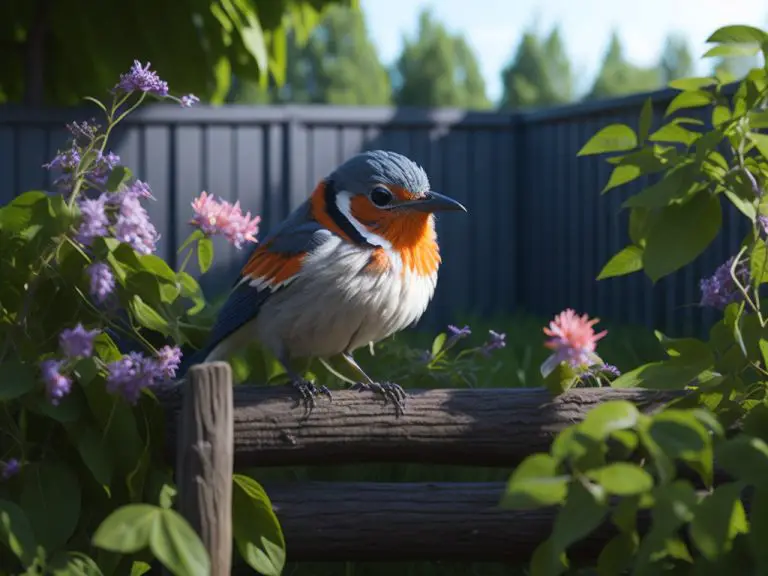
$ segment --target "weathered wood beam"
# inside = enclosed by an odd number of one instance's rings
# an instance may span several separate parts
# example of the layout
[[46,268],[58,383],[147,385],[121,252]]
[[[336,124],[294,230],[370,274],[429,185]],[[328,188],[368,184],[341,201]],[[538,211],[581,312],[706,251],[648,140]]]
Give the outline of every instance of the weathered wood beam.
[[[514,466],[531,453],[548,450],[555,435],[566,426],[579,421],[597,404],[616,399],[633,401],[648,412],[675,397],[679,393],[631,389],[590,388],[576,389],[554,399],[545,389],[442,389],[409,391],[405,415],[396,418],[392,405],[386,405],[372,392],[334,391],[332,403],[322,396],[308,417],[292,391],[285,386],[267,387],[243,385],[234,387],[234,414],[235,466],[311,465],[374,462],[415,462],[419,463],[490,466]],[[169,454],[175,447],[176,419],[181,397],[178,389],[157,392],[168,413]]]
[[[434,560],[513,561],[520,564],[527,562],[536,546],[550,535],[557,509],[549,508],[527,511],[504,510],[498,506],[504,487],[504,483],[399,483],[295,482],[297,483],[264,483],[285,534],[288,560],[293,561],[383,561]],[[594,557],[616,531],[607,523],[569,551],[572,558]]]

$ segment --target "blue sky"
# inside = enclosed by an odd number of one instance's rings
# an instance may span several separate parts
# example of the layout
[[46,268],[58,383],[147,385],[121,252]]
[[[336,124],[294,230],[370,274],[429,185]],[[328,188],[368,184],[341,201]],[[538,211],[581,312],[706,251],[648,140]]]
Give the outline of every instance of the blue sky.
[[[768,4],[763,0],[361,0],[369,28],[383,61],[388,64],[394,61],[401,49],[403,34],[412,35],[416,29],[419,11],[424,7],[431,7],[450,30],[463,33],[478,56],[491,98],[495,100],[500,96],[500,71],[511,57],[524,30],[532,24],[545,33],[556,23],[560,24],[566,46],[575,68],[580,87],[588,86],[601,62],[612,29],[619,30],[629,60],[640,65],[650,65],[657,61],[666,33],[677,30],[687,36],[697,60],[706,51],[706,37],[717,28],[729,24],[750,24],[765,27],[768,22]],[[699,60],[700,71],[709,71],[708,64]]]

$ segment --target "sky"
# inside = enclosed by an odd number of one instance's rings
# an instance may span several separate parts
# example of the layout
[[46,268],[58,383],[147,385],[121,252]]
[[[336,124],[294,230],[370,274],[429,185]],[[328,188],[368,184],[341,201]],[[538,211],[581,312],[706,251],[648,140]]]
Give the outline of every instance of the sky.
[[688,38],[700,72],[708,73],[711,67],[699,57],[707,50],[706,38],[719,27],[730,24],[750,24],[765,28],[768,23],[768,3],[763,0],[444,0],[361,0],[370,33],[382,59],[387,64],[393,63],[401,51],[403,35],[412,36],[416,29],[420,11],[429,6],[450,31],[462,33],[476,52],[485,79],[489,97],[495,101],[501,96],[500,72],[513,55],[524,30],[531,26],[545,33],[558,23],[581,88],[589,86],[601,63],[612,30],[618,30],[628,59],[637,65],[650,66],[657,61],[666,36],[670,32],[680,32]]

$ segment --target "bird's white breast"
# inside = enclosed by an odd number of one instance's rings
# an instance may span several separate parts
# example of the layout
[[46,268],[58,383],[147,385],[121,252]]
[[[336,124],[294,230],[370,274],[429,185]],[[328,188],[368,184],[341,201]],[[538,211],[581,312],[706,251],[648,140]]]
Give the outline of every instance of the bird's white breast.
[[372,272],[366,269],[371,257],[372,250],[347,243],[335,237],[321,246],[306,258],[298,278],[268,298],[253,324],[254,336],[276,354],[287,353],[292,357],[329,356],[352,350],[383,339],[417,321],[423,314],[435,291],[437,275],[421,276],[409,270],[402,272],[402,263],[396,253],[388,251],[392,265],[385,272]]

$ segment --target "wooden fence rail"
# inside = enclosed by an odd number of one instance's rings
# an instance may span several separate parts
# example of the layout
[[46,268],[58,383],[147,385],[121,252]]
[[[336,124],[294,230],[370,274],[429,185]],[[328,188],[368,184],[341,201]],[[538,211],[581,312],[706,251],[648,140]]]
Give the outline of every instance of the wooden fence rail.
[[[562,428],[579,421],[596,404],[614,399],[633,400],[644,412],[652,411],[674,397],[674,393],[641,390],[575,389],[555,399],[544,389],[410,390],[405,416],[398,417],[371,392],[335,391],[332,403],[322,397],[309,416],[286,387],[233,386],[230,367],[222,362],[192,367],[184,384],[158,392],[167,414],[169,450],[176,450],[180,510],[201,536],[212,557],[214,575],[229,574],[231,549],[231,470],[256,466],[332,464],[372,462],[408,462],[512,467],[533,452],[548,451],[551,441]],[[407,483],[294,482],[264,484],[283,527],[290,560],[525,559],[550,531],[556,510],[510,511],[498,507],[504,483]],[[578,546],[574,553],[593,554],[612,532],[607,525]]]

